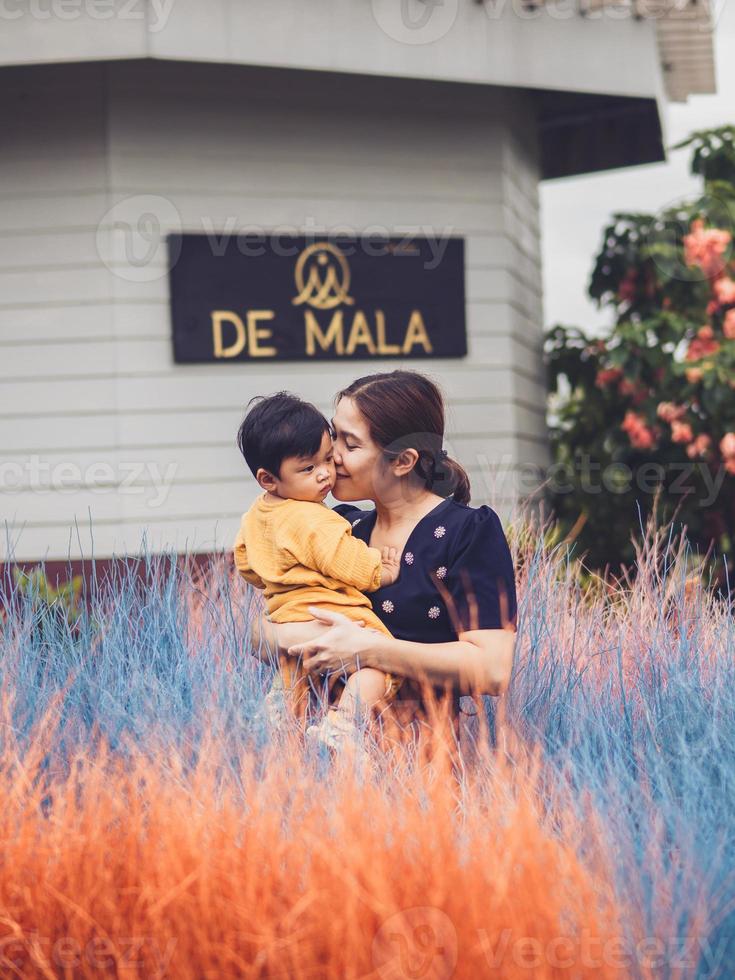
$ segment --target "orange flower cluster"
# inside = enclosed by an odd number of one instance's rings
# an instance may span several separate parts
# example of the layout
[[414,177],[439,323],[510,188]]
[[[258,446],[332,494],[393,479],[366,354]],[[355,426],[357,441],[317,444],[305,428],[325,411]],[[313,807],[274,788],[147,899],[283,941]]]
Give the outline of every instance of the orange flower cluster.
[[[686,444],[685,452],[690,459],[707,458],[712,457],[713,441],[709,434],[702,433],[695,436],[690,424],[683,420],[689,406],[677,405],[671,402],[660,402],[657,408],[657,416],[671,426],[671,440],[675,443]],[[719,447],[727,473],[735,475],[735,433],[729,432],[720,440]],[[641,436],[643,420],[629,412],[623,427],[626,431],[636,432],[639,443],[648,441],[645,433]],[[637,445],[631,436],[632,445]],[[704,337],[703,342],[707,342],[708,338]]]
[[701,367],[686,369],[687,380],[694,384],[701,379],[705,370],[712,369],[713,361],[704,361],[702,360],[715,354],[720,350],[721,344],[714,337],[714,333],[710,325],[705,325],[699,329],[697,336],[693,338],[689,345],[685,358],[686,362],[703,361]]
[[[733,238],[730,232],[707,227],[701,218],[692,222],[690,234],[684,237],[685,258],[688,265],[699,267],[710,281],[712,298],[706,310],[709,316],[724,312],[722,323],[722,337],[718,339],[710,323],[701,326],[690,342],[685,355],[687,380],[693,384],[701,381],[705,373],[714,367],[714,359],[722,347],[722,338],[735,341],[735,280],[727,274]],[[659,402],[656,412],[658,418],[669,425],[671,442],[684,446],[689,459],[710,458],[717,453],[713,437],[706,433],[695,434],[691,422],[685,419],[689,405],[678,405],[672,402]],[[645,450],[655,449],[662,432],[658,425],[650,425],[643,414],[628,410],[621,425],[634,448]],[[651,393],[645,386],[624,378],[620,367],[598,370],[595,383],[600,389],[616,383],[620,394],[631,398],[633,407],[640,405]],[[718,445],[726,471],[735,476],[735,432],[727,432]],[[634,269],[629,269],[621,285],[620,295],[624,299],[631,298],[636,276]],[[657,373],[657,380],[662,379],[664,371],[660,368]],[[735,389],[735,379],[729,385]]]
[[717,300],[720,305],[726,305],[735,303],[735,281],[728,277],[723,277],[713,282],[713,292]]
[[[723,307],[735,305],[735,281],[726,274],[729,258],[727,254],[732,244],[731,232],[713,228],[705,229],[703,219],[697,219],[692,222],[690,234],[684,237],[685,261],[690,265],[699,267],[711,282],[712,298],[707,307],[707,314],[712,317]],[[720,349],[720,345],[714,338],[712,326],[706,325],[698,331],[697,337],[691,343],[686,355],[686,361],[696,361],[715,353]],[[735,310],[728,310],[724,316],[723,333],[726,339],[735,340]],[[711,361],[689,369],[685,373],[688,381],[695,384],[702,379],[704,372],[712,367]]]
[[691,460],[708,456],[712,445],[712,440],[710,436],[704,433],[697,436],[686,448],[687,455]]
[[632,446],[638,449],[651,449],[655,448],[657,441],[656,432],[648,426],[644,417],[630,410],[626,412],[621,428],[627,433]]
[[720,442],[719,447],[722,455],[725,468],[728,473],[735,475],[735,432],[727,432]]
[[715,279],[722,275],[727,264],[725,255],[731,242],[732,235],[728,232],[717,229],[705,229],[703,219],[696,219],[691,226],[691,233],[683,238],[685,259],[688,265],[699,266],[709,279]]
[[671,424],[671,438],[674,443],[690,443],[694,439],[692,428],[688,423],[679,421],[673,421]]
[[695,437],[690,424],[682,420],[688,410],[688,406],[680,405],[670,402],[660,402],[657,408],[657,416],[671,426],[671,438],[673,442],[686,444],[686,455],[691,459],[701,458],[709,455],[712,444],[712,438],[706,434],[700,434]]
[[671,423],[682,418],[686,414],[687,406],[678,406],[670,402],[660,402],[657,408],[657,416],[666,422]]

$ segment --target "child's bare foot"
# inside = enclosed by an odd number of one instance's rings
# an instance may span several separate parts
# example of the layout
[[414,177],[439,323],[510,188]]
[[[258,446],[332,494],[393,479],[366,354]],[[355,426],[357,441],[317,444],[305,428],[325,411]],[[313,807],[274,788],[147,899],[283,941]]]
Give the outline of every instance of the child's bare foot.
[[355,759],[367,765],[372,766],[373,760],[357,725],[337,709],[329,709],[319,725],[312,725],[307,728],[305,734],[307,741],[327,746],[335,756]]

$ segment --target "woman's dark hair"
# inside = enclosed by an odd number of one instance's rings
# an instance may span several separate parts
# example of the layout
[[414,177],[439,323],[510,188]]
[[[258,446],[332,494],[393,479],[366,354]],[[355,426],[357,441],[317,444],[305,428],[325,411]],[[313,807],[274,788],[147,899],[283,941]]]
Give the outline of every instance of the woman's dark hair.
[[464,468],[454,460],[439,454],[443,447],[445,416],[444,399],[438,386],[426,376],[418,372],[398,369],[391,372],[380,373],[359,378],[336,395],[335,404],[344,396],[353,400],[367,421],[371,438],[383,451],[385,460],[395,459],[407,448],[414,448],[420,455],[413,470],[429,489],[443,497],[453,496],[454,501],[467,505],[470,498],[470,480]]
[[324,432],[330,432],[330,426],[326,418],[311,404],[285,390],[269,396],[256,396],[247,403],[246,414],[237,433],[237,444],[254,476],[261,467],[280,479],[280,468],[284,458],[312,456],[317,453],[321,445]]

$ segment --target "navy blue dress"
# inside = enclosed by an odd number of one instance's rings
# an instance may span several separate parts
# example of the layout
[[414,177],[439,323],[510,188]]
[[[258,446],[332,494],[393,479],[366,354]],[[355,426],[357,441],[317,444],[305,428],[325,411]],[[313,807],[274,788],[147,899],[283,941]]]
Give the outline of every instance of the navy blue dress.
[[[450,497],[445,499],[419,521],[408,538],[401,559],[400,573],[396,582],[366,595],[370,598],[373,610],[397,639],[426,643],[456,641],[458,632],[474,629],[498,629],[503,627],[502,613],[507,605],[507,619],[517,627],[517,606],[513,562],[500,519],[494,510],[487,505],[472,507],[456,502]],[[363,510],[351,504],[339,504],[332,509],[352,523],[352,534],[368,544],[377,516],[376,510]]]

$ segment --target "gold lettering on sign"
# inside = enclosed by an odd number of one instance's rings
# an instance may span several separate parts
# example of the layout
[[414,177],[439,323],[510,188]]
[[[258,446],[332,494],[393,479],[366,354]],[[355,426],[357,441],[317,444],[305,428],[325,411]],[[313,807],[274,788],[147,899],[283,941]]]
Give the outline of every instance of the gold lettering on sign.
[[306,310],[304,315],[305,335],[305,353],[313,358],[318,348],[324,351],[330,350],[341,356],[349,356],[355,353],[357,347],[364,347],[368,354],[395,355],[408,353],[416,345],[422,346],[427,353],[431,353],[433,349],[420,311],[413,310],[406,328],[403,345],[386,343],[386,329],[385,316],[383,310],[375,310],[375,337],[365,313],[360,310],[356,311],[350,327],[346,346],[344,342],[344,332],[345,326],[342,309],[334,312],[325,331],[311,310]]
[[259,346],[261,338],[272,338],[272,330],[265,328],[259,328],[257,324],[259,320],[270,320],[274,318],[275,314],[273,310],[249,310],[247,314],[248,340],[250,357],[271,357],[277,355],[278,351],[275,347],[263,347]]
[[427,353],[432,353],[433,348],[429,340],[421,313],[417,310],[412,311],[403,345],[403,354],[407,353],[416,344],[421,344]]
[[390,354],[399,354],[401,351],[399,345],[387,344],[385,340],[385,317],[382,310],[376,310],[375,313],[377,336],[378,352],[385,355]]
[[311,310],[305,310],[306,355],[313,356],[315,352],[315,339],[323,351],[328,349],[336,341],[336,350],[339,355],[344,354],[343,333],[343,314],[341,310],[334,312],[325,336],[314,314]]
[[[238,356],[244,348],[246,340],[245,327],[240,317],[232,311],[219,310],[211,312],[214,349],[214,358],[230,358]],[[224,345],[222,323],[230,323],[235,327],[236,335],[235,341],[228,346]]]
[[298,257],[294,273],[297,295],[291,302],[295,305],[307,304],[317,309],[330,309],[342,304],[353,305],[354,299],[348,295],[350,280],[350,270],[343,252],[336,246],[327,241],[315,243],[304,249]]
[[346,349],[346,354],[350,355],[354,353],[355,348],[358,344],[365,345],[370,354],[376,354],[375,345],[368,326],[364,313],[358,310],[354,317]]
[[[211,312],[214,357],[218,359],[237,357],[244,349],[247,341],[250,357],[269,357],[276,356],[278,352],[275,347],[260,346],[261,340],[272,337],[272,330],[258,326],[258,321],[273,319],[275,315],[273,310],[251,310],[247,312],[247,330],[241,318],[234,311],[219,310]],[[235,327],[235,340],[226,346],[224,341],[223,326],[226,322]]]

